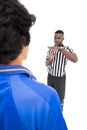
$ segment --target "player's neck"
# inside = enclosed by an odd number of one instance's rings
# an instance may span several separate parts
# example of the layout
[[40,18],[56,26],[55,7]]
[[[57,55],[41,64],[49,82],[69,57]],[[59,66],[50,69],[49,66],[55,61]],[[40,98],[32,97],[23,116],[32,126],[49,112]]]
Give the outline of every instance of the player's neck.
[[22,56],[20,54],[16,59],[12,61],[9,65],[22,65]]

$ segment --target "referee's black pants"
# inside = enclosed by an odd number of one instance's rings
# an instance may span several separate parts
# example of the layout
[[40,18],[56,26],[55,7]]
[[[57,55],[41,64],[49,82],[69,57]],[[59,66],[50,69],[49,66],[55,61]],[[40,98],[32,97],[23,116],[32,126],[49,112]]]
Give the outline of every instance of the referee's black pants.
[[53,76],[49,74],[48,73],[47,80],[47,84],[53,87],[57,92],[59,96],[61,102],[62,108],[64,104],[65,92],[66,78],[65,74],[63,77],[59,77]]

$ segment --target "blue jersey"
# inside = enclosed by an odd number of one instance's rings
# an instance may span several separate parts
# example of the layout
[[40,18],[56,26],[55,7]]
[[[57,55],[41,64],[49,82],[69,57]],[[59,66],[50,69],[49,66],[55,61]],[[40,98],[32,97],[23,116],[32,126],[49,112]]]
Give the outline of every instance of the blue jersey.
[[67,130],[66,122],[65,121],[62,114],[62,111],[59,97],[58,97],[57,93],[53,88],[42,83],[37,82],[37,80],[36,79],[28,69],[22,66],[18,65],[11,65],[9,66],[0,66],[0,130]]

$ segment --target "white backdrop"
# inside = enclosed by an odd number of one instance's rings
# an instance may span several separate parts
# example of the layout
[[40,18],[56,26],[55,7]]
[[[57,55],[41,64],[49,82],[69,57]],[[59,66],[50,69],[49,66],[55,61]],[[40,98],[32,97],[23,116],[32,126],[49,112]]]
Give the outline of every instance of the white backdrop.
[[87,63],[86,55],[87,48],[86,50],[87,39],[86,37],[87,33],[87,22],[86,13],[87,11],[86,0],[58,0],[20,0],[26,7],[29,11],[30,13],[35,14],[37,19],[35,24],[31,29],[31,40],[28,58],[25,62],[24,60],[24,65],[30,69],[37,78],[37,80],[46,84],[47,73],[47,69],[44,63],[47,52],[47,46],[49,45],[53,45],[54,32],[59,29],[62,29],[65,33],[65,37],[64,44],[70,46],[77,53],[79,61],[76,64],[69,61],[66,67],[67,74],[66,87],[66,95],[64,109],[63,113],[68,126],[69,130],[87,130],[87,125],[86,121],[87,113],[87,106],[86,97],[87,99],[86,90],[87,83],[86,83]]

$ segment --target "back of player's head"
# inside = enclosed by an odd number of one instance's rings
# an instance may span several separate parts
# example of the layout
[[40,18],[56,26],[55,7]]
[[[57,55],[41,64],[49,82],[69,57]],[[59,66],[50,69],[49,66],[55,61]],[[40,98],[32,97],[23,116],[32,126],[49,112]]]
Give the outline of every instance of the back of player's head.
[[21,53],[23,46],[27,46],[29,44],[30,40],[30,35],[29,31],[32,25],[35,23],[36,19],[34,15],[30,14],[24,6],[25,5],[23,5],[17,0],[0,0],[0,64],[7,64],[11,62],[13,60]]

